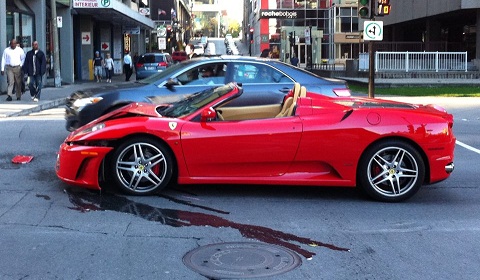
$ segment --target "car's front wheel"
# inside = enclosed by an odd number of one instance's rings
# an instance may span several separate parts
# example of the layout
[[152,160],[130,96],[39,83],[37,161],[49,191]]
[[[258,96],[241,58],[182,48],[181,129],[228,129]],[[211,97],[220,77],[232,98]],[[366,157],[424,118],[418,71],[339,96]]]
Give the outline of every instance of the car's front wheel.
[[374,145],[365,151],[360,161],[357,174],[360,187],[371,197],[377,200],[389,202],[396,202],[406,200],[415,194],[419,189],[423,183],[425,176],[425,165],[422,157],[415,147],[403,141],[390,140]]
[[123,191],[129,194],[138,195],[144,195],[151,194],[164,188],[168,185],[172,177],[173,171],[173,158],[169,149],[162,143],[154,139],[143,137],[137,137],[126,141],[119,145],[112,155],[110,162],[114,183]]

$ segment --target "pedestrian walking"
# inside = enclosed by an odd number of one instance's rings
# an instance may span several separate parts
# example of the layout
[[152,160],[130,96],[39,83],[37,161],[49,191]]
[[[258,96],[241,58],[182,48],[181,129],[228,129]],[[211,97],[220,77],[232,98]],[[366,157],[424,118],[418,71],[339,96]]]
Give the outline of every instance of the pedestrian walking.
[[17,46],[17,42],[15,38],[10,41],[10,46],[5,49],[2,56],[1,67],[1,72],[2,77],[7,72],[7,81],[8,85],[7,92],[8,96],[6,101],[13,101],[13,89],[15,84],[15,89],[17,100],[21,100],[22,90],[21,92],[23,77],[22,72],[22,68],[25,58],[25,54],[23,50],[20,46]]
[[111,57],[110,53],[108,53],[106,54],[105,65],[106,75],[107,83],[111,83],[112,82],[112,78],[114,70],[114,62],[112,58]]
[[129,81],[130,78],[132,74],[133,68],[133,64],[132,59],[128,51],[126,51],[124,58],[124,62],[123,66],[126,77],[125,75],[125,81]]
[[298,67],[299,61],[300,60],[296,57],[295,53],[292,53],[291,59],[290,60],[291,64],[297,67]]
[[32,100],[36,102],[40,99],[41,92],[43,84],[43,77],[46,72],[46,57],[44,52],[39,49],[39,45],[37,41],[34,41],[32,45],[32,50],[28,51],[26,54],[25,60],[22,68],[24,73],[28,76],[29,81],[28,86]]
[[100,54],[99,51],[96,51],[95,54],[93,61],[94,70],[94,74],[97,80],[97,84],[99,82],[101,82],[102,78],[103,70],[104,66],[104,62],[103,58]]

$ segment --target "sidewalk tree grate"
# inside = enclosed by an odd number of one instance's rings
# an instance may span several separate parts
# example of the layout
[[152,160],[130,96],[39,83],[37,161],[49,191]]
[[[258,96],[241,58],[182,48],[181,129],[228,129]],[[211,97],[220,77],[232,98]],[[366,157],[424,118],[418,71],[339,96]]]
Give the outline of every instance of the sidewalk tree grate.
[[260,243],[243,242],[225,243],[212,244],[196,248],[188,253],[182,258],[185,265],[194,271],[210,279],[233,279],[240,278],[242,279],[272,276],[282,274],[292,270],[301,265],[301,259],[295,252],[280,246]]

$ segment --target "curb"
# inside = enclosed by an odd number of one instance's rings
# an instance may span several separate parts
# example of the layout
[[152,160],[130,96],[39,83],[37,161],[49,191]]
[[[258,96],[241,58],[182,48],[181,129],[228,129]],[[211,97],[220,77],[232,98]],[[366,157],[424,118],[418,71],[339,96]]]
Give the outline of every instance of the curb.
[[20,111],[9,113],[4,114],[0,114],[0,118],[16,117],[21,116],[25,116],[30,114],[57,107],[66,104],[66,98],[62,98],[54,100],[51,101],[47,101],[41,104],[39,104],[30,108],[20,110]]

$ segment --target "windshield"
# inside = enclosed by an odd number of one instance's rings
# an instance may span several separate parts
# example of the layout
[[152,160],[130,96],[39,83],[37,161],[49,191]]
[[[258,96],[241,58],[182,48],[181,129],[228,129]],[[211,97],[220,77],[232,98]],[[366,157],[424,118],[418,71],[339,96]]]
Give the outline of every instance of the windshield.
[[179,101],[163,106],[158,107],[157,111],[160,115],[168,117],[177,118],[188,115],[195,112],[200,108],[220,97],[228,93],[234,89],[234,85],[232,84],[225,85],[209,89],[195,93]]

